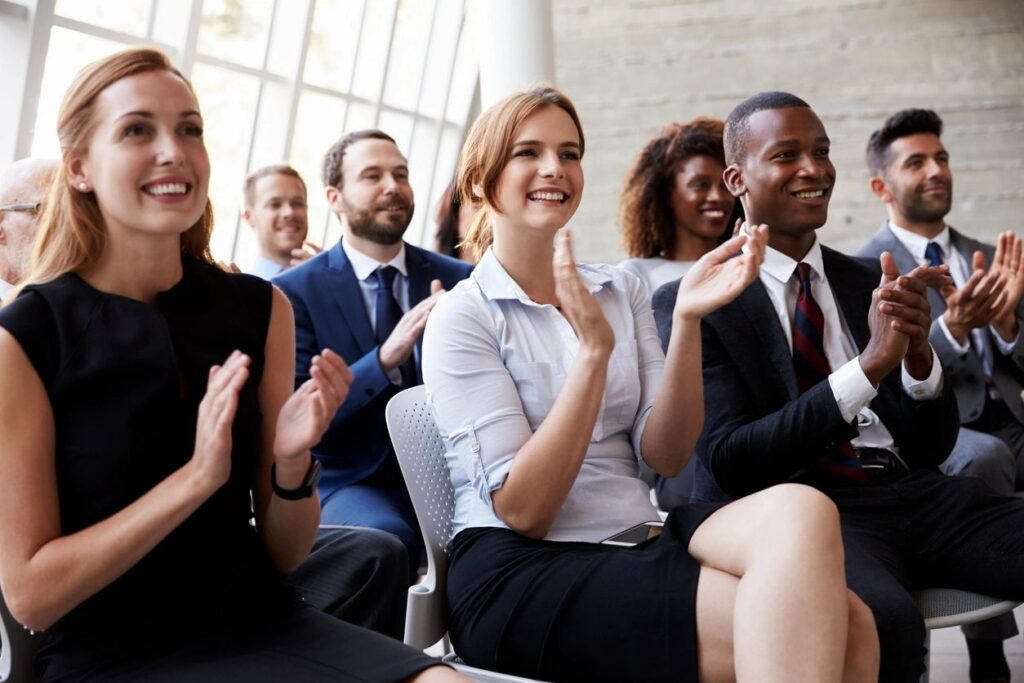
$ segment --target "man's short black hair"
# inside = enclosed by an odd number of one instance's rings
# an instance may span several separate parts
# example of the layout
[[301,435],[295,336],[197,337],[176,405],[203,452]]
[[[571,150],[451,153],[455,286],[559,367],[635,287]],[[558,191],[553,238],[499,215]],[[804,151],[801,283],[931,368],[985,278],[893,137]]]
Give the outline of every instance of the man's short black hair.
[[322,167],[321,178],[325,187],[334,187],[340,190],[343,182],[342,173],[342,161],[348,147],[356,142],[367,139],[378,139],[392,142],[397,146],[395,140],[387,134],[377,129],[367,129],[348,133],[332,145],[325,155]]
[[942,120],[933,110],[912,108],[899,111],[889,117],[884,123],[882,127],[871,134],[866,149],[866,161],[871,174],[875,176],[882,175],[891,161],[890,149],[893,142],[898,139],[920,133],[929,133],[941,138],[943,124]]
[[726,161],[728,165],[742,162],[745,156],[745,148],[746,138],[749,132],[748,120],[754,114],[761,111],[797,107],[811,108],[809,104],[800,98],[788,92],[774,91],[768,91],[759,93],[745,100],[736,106],[727,117],[725,124],[724,138]]

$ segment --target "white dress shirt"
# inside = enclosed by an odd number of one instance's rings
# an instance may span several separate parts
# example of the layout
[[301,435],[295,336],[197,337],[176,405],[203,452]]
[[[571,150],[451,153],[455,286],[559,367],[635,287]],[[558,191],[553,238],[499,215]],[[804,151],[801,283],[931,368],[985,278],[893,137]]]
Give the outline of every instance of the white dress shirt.
[[[838,306],[831,287],[824,278],[824,269],[820,244],[816,241],[802,260],[812,268],[811,287],[813,297],[822,311],[824,322],[823,338],[825,354],[832,371],[828,380],[843,419],[851,423],[856,417],[859,436],[850,441],[856,447],[877,447],[897,451],[891,434],[875,413],[868,407],[878,392],[866,377],[859,363],[858,352]],[[768,247],[759,277],[767,290],[792,352],[792,327],[799,288],[799,281],[794,275],[798,262],[783,253]],[[902,367],[902,384],[905,391],[916,400],[927,400],[936,397],[941,389],[942,367],[933,353],[932,371],[927,379],[918,382]]]
[[[377,286],[376,270],[388,266],[393,266],[399,272],[395,275],[392,285],[393,293],[403,313],[409,311],[408,277],[406,265],[406,253],[403,241],[399,251],[388,263],[383,263],[351,247],[342,238],[341,246],[352,267],[359,284],[367,314],[374,332],[376,335],[376,312]],[[402,384],[400,368],[394,368],[388,375],[389,380],[394,384],[398,385]],[[417,354],[417,350],[414,346],[413,354]]]
[[1,279],[0,280],[0,299],[5,295],[11,290],[15,288],[15,285],[9,283]]
[[[491,493],[502,486],[518,451],[538,429],[561,391],[580,344],[567,320],[555,307],[532,302],[489,249],[468,279],[461,282],[440,300],[428,320],[423,347],[423,378],[447,452],[446,458],[455,493],[454,533],[470,527],[508,527],[494,512]],[[580,471],[546,538],[550,540],[596,542],[639,523],[659,519],[646,486],[637,476],[641,440],[661,375],[664,359],[649,300],[639,279],[609,265],[579,265],[579,271],[615,333],[616,343],[609,364],[604,396]]]
[[[892,232],[908,251],[919,265],[929,264],[925,251],[929,242],[934,242],[938,245],[943,262],[949,265],[949,271],[956,288],[962,288],[970,276],[973,266],[968,259],[968,255],[962,254],[953,246],[949,227],[945,226],[935,238],[930,240],[923,236],[900,227],[890,221],[889,226]],[[991,377],[992,369],[992,361],[991,341],[995,340],[995,345],[1001,354],[1006,355],[1012,353],[1016,343],[1016,339],[1006,342],[990,326],[988,335],[981,327],[971,330],[968,344],[961,344],[949,331],[943,316],[938,316],[938,324],[953,349],[963,356],[973,347],[981,359],[987,377]]]

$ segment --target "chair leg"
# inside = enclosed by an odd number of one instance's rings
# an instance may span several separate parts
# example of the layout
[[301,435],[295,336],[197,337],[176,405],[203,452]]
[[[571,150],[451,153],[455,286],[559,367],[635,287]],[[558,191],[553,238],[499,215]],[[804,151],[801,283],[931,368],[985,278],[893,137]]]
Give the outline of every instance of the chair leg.
[[926,651],[924,662],[925,666],[925,670],[920,679],[920,683],[929,683],[930,677],[930,658],[931,654],[930,647],[931,634],[930,630],[926,630],[925,639],[925,643],[924,643]]

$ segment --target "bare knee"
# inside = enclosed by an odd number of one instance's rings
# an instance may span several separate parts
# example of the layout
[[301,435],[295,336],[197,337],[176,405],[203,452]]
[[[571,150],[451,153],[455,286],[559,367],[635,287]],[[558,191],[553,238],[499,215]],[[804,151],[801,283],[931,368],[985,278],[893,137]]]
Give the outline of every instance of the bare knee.
[[811,487],[799,484],[780,484],[765,491],[764,510],[761,521],[770,536],[781,535],[790,543],[795,543],[818,554],[827,549],[842,551],[838,509],[826,495]]
[[848,633],[843,682],[850,683],[865,681],[874,681],[878,679],[880,660],[880,645],[873,614],[868,606],[852,592],[848,590]]

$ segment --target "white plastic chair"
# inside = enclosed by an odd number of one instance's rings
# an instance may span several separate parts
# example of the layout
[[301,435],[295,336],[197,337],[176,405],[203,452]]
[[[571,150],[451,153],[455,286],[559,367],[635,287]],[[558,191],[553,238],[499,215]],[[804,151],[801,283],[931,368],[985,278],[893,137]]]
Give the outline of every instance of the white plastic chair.
[[953,589],[935,588],[919,591],[913,596],[924,619],[927,631],[925,645],[928,651],[925,662],[926,670],[920,679],[921,683],[929,683],[930,637],[931,630],[975,623],[1006,613],[1016,608],[1021,602],[999,599],[975,593]]
[[35,655],[39,645],[40,637],[32,635],[19,624],[10,613],[1,594],[0,596],[0,683],[32,683],[36,680],[34,666]]
[[471,680],[485,682],[529,683],[530,679],[484,670],[466,665],[450,650],[445,615],[445,593],[448,562],[447,546],[451,537],[454,506],[454,494],[444,457],[445,448],[426,399],[424,386],[418,386],[400,392],[390,400],[386,408],[386,420],[389,432],[423,536],[428,563],[427,572],[421,583],[410,587],[408,594],[404,643],[422,651],[442,640],[445,653],[444,659]]

